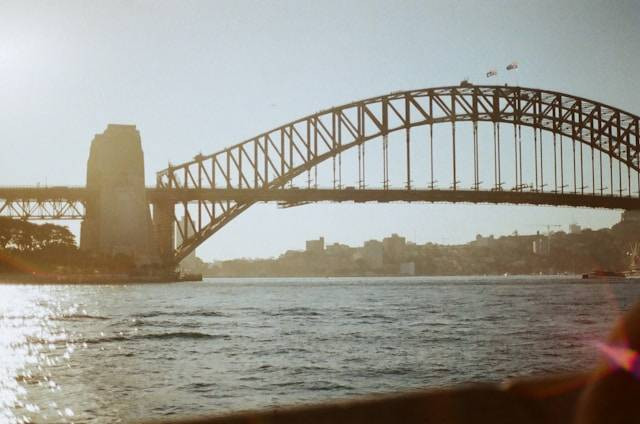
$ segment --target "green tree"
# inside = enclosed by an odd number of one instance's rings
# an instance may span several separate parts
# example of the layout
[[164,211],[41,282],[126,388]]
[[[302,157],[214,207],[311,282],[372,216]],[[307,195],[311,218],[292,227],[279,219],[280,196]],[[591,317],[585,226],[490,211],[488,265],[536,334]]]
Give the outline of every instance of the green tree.
[[13,226],[11,218],[0,217],[0,249],[6,249],[9,245],[12,239],[12,232],[11,230]]

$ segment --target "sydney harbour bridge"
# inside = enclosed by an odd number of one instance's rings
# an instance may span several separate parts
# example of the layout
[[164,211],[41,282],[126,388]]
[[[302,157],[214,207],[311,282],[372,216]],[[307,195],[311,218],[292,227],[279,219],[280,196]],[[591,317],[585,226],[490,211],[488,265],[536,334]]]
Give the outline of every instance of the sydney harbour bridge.
[[[257,202],[277,202],[285,208],[313,202],[453,202],[526,204],[621,209],[640,209],[640,128],[638,116],[599,102],[563,93],[532,88],[504,86],[479,86],[464,82],[458,86],[440,87],[396,92],[333,107],[298,119],[212,154],[199,154],[188,162],[169,166],[157,173],[156,186],[144,189],[144,203],[152,206],[154,243],[165,265],[174,266],[220,229]],[[23,219],[85,219],[98,192],[88,187],[0,187],[0,215]]]

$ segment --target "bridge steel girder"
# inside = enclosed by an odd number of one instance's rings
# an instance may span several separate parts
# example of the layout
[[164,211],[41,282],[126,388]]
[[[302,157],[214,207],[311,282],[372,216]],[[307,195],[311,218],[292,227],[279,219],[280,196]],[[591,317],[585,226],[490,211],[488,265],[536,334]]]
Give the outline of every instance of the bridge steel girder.
[[[639,173],[640,129],[638,116],[599,102],[558,92],[524,87],[464,85],[395,92],[327,109],[283,125],[210,155],[198,155],[192,161],[169,167],[157,173],[157,187],[169,189],[241,189],[266,190],[284,188],[286,183],[324,162],[352,148],[361,149],[367,141],[403,130],[407,131],[407,189],[411,191],[409,140],[411,128],[453,122],[453,191],[457,191],[455,160],[455,122],[481,122],[506,123],[545,131],[574,140],[604,154],[629,169]],[[185,257],[201,243],[253,204],[254,200],[199,200],[193,217],[184,201],[185,220],[174,219],[184,240],[175,252],[176,263]],[[521,180],[511,191],[522,194],[526,192]],[[503,191],[502,182],[497,177],[492,191]],[[480,190],[477,180],[475,190]]]
[[40,201],[32,200],[11,200],[5,199],[0,201],[0,217],[18,218],[25,220],[70,220],[83,219],[85,215],[85,204],[79,201],[57,200]]
[[29,220],[65,220],[84,219],[86,212],[86,203],[92,195],[86,188],[76,187],[1,187],[0,192],[0,216]]
[[362,203],[375,202],[380,203],[401,202],[499,204],[560,206],[631,210],[640,210],[640,198],[620,196],[597,196],[566,193],[511,191],[417,189],[412,190],[398,189],[362,189],[356,190],[310,189],[187,189],[151,189],[146,193],[151,203],[167,206],[180,203],[203,202],[229,202],[241,204],[251,204],[261,202],[277,202],[280,207],[292,207],[317,202],[349,202]]

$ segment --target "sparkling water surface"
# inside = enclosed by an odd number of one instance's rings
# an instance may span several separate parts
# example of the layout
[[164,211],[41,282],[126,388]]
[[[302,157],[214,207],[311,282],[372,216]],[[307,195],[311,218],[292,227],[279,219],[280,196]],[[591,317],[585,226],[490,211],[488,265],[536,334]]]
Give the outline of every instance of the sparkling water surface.
[[579,370],[590,367],[598,355],[593,342],[604,339],[617,318],[640,297],[640,282],[603,283],[556,277],[419,277],[409,278],[208,279],[201,283],[158,284],[115,286],[56,286],[0,285],[0,422],[68,422],[113,423],[310,402],[367,394],[427,387],[439,387],[469,381],[496,381],[509,377]]

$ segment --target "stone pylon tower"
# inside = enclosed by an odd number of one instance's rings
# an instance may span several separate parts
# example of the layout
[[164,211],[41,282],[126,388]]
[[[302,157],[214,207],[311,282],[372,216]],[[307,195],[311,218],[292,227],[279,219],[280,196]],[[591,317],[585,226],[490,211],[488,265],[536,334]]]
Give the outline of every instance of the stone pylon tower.
[[87,189],[93,191],[94,195],[87,205],[86,216],[81,228],[81,249],[98,253],[115,254],[121,253],[132,256],[137,265],[159,264],[160,260],[155,247],[150,210],[146,197],[144,173],[144,159],[139,132],[134,125],[119,125],[109,124],[104,132],[95,136],[92,142],[87,167]]

